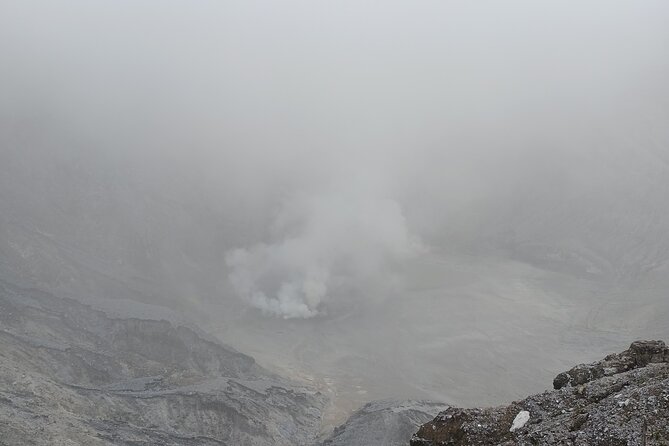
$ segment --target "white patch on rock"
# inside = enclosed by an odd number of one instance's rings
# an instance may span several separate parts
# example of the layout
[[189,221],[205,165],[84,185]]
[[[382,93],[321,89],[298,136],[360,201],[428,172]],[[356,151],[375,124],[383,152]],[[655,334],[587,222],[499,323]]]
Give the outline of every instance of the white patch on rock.
[[514,419],[512,425],[509,432],[513,432],[523,427],[528,422],[530,418],[530,414],[529,411],[523,411],[520,411]]

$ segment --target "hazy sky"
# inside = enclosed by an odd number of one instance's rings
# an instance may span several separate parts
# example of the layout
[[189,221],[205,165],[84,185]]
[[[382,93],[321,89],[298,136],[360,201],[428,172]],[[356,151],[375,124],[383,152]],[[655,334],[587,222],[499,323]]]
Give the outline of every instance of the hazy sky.
[[270,313],[288,317],[314,316],[334,287],[381,274],[394,263],[428,250],[445,226],[473,202],[506,200],[528,184],[549,196],[607,187],[615,178],[599,169],[600,164],[628,165],[666,154],[669,89],[669,4],[665,1],[197,1],[2,1],[0,7],[0,118],[8,135],[26,121],[46,134],[43,149],[52,154],[70,150],[102,152],[170,185],[182,176],[206,183],[224,212],[246,212],[266,228],[263,237],[223,254],[238,295]]

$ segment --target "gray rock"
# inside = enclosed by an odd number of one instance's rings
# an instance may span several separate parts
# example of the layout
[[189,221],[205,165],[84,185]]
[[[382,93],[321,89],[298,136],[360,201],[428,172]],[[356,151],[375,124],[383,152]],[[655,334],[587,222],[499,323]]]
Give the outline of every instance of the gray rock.
[[629,349],[619,354],[613,354],[609,355],[603,360],[590,364],[581,364],[576,366],[570,370],[559,374],[554,380],[553,385],[555,389],[559,389],[568,385],[577,386],[605,376],[627,371],[637,367],[643,367],[650,363],[656,363],[669,362],[669,349],[663,341],[637,341],[632,343]]
[[[450,408],[420,427],[410,442],[412,446],[526,445],[635,446],[669,445],[669,358],[667,346],[661,341],[636,341],[623,353],[606,356],[604,360],[591,364],[582,364],[557,376],[553,384],[559,389],[529,397],[502,407],[479,409]],[[530,420],[522,428],[509,432],[515,416],[522,410],[530,412]]]
[[332,435],[321,446],[403,446],[407,445],[412,435],[421,424],[431,419],[438,413],[448,407],[443,404],[424,401],[372,401],[354,413],[344,424],[335,429]]
[[320,393],[277,376],[258,366],[252,358],[211,340],[205,339],[193,330],[164,321],[110,318],[106,314],[74,301],[19,287],[0,281],[0,437],[0,445],[51,445],[55,444],[118,445],[306,445],[315,443],[320,431],[322,410],[327,400]]

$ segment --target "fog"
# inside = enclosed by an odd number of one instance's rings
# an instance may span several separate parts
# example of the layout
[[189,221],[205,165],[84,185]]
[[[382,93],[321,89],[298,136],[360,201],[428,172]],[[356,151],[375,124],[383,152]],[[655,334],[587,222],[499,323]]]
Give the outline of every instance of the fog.
[[[343,412],[369,399],[387,396],[429,397],[465,403],[495,402],[534,390],[560,365],[600,356],[600,351],[639,336],[667,337],[669,248],[669,5],[664,1],[385,1],[242,1],[16,1],[0,3],[0,273],[5,279],[128,313],[190,320],[267,365],[336,390]],[[509,372],[502,385],[488,384],[496,369]]]

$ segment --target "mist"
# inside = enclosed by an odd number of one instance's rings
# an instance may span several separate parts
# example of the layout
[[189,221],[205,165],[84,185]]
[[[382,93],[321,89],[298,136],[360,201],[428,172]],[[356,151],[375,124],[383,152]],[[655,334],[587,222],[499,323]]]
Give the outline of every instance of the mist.
[[[334,421],[363,402],[386,395],[468,403],[496,402],[540,387],[551,366],[588,358],[596,350],[639,335],[667,337],[669,248],[669,4],[664,1],[397,1],[242,1],[21,1],[0,3],[0,271],[3,279],[81,300],[123,314],[188,320],[279,371],[308,378],[340,391]],[[492,386],[490,364],[513,372],[505,386]],[[551,354],[550,365],[535,365]]]

